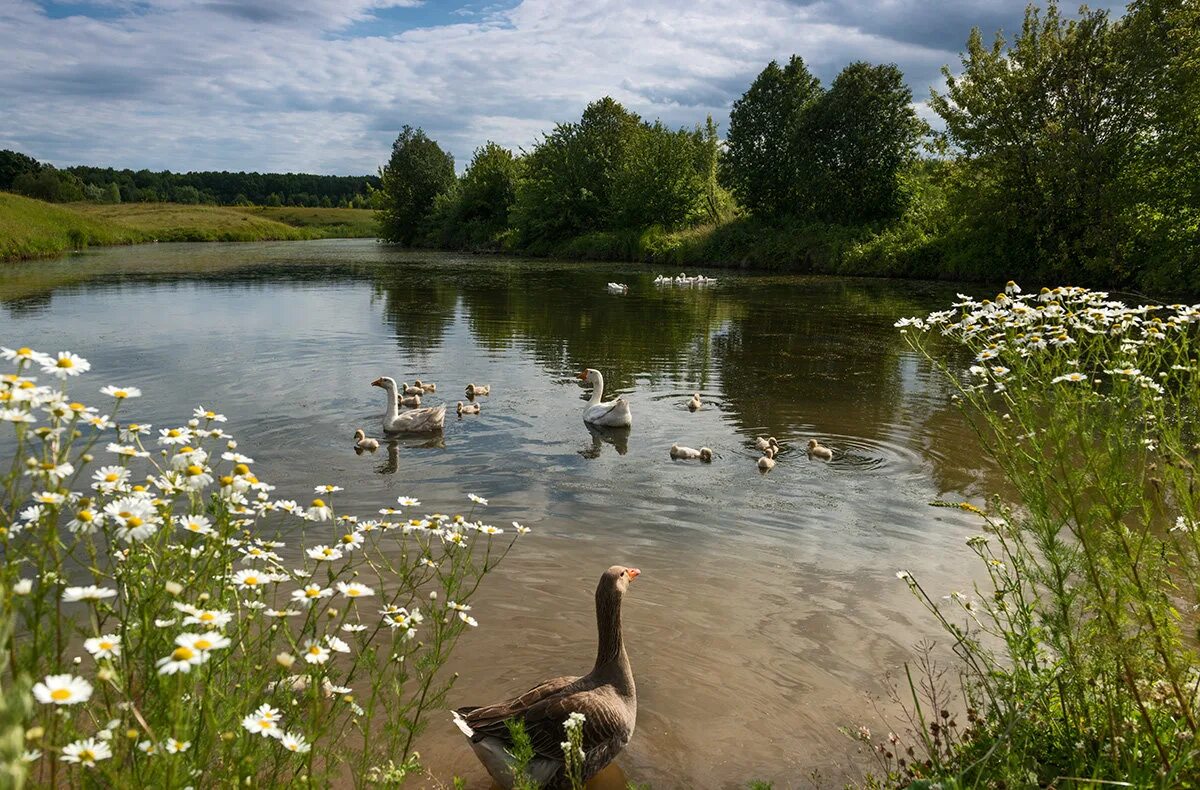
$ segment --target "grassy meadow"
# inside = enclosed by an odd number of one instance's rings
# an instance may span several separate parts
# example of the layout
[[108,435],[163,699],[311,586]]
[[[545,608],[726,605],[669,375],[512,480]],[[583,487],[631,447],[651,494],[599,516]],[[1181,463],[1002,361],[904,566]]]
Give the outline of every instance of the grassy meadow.
[[226,207],[161,203],[105,204],[80,203],[53,204],[0,191],[0,260],[16,260],[52,256],[85,247],[160,241],[252,241],[360,237],[375,236],[373,212],[363,209],[281,207]]

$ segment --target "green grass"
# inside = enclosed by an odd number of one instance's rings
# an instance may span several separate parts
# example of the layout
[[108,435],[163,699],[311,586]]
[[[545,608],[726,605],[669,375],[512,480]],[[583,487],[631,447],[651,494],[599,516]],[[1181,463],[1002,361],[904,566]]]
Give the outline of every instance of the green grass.
[[151,203],[114,204],[53,204],[0,192],[0,260],[17,260],[57,255],[84,247],[159,241],[252,241],[360,237],[373,237],[375,233],[373,212],[365,209],[267,207],[228,207]]
[[142,232],[130,228],[118,226],[103,220],[83,215],[71,208],[0,192],[0,260],[15,260],[56,255],[86,246],[136,243],[144,240]]

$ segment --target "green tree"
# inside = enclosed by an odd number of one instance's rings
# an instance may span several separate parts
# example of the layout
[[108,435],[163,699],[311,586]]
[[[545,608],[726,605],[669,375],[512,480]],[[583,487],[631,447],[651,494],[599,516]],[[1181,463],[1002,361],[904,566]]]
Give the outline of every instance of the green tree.
[[27,173],[36,173],[43,167],[38,161],[22,153],[6,149],[0,151],[0,190],[9,190],[13,188],[13,184],[16,178]]
[[799,56],[792,56],[783,68],[773,61],[758,75],[745,94],[734,103],[730,116],[730,125],[723,162],[723,179],[741,204],[754,214],[765,217],[776,217],[807,212],[805,192],[800,189],[800,162],[805,155],[805,140],[797,133],[804,113],[822,94],[820,84]]
[[916,160],[916,147],[926,128],[911,107],[912,95],[899,68],[893,64],[873,65],[859,61],[845,67],[824,94],[808,106],[797,130],[797,162],[800,180],[796,190],[807,192],[815,215],[830,222],[853,224],[899,217],[908,199],[902,185],[903,172]]
[[521,169],[520,160],[508,149],[490,141],[476,151],[467,169],[460,180],[458,191],[458,221],[476,225],[484,237],[490,238],[502,232],[508,227],[510,211],[516,200],[517,187]]
[[111,182],[104,190],[103,201],[112,204],[117,204],[121,203],[121,193],[120,188],[117,183]]
[[668,230],[693,223],[707,214],[707,178],[705,149],[707,144],[702,131],[672,130],[656,120],[655,124],[642,125],[632,136],[613,187],[613,225],[617,228],[639,229],[656,225]]
[[378,215],[382,239],[410,246],[425,227],[437,196],[452,189],[456,181],[453,158],[421,130],[405,125],[394,144],[389,162],[382,170],[382,198]]
[[525,176],[520,183],[515,214],[517,225],[526,244],[557,240],[612,227],[614,214],[613,188],[641,120],[608,96],[588,105],[578,123],[558,124],[524,159]]
[[35,172],[25,172],[14,179],[12,191],[34,198],[51,202],[67,202],[84,200],[83,184],[78,178],[71,174],[47,165]]
[[932,92],[931,106],[945,120],[946,138],[958,156],[961,176],[951,198],[955,212],[960,216],[958,254],[969,260],[992,260],[1000,277],[1028,274],[1059,279],[1077,275],[1079,267],[1110,282],[1128,281],[1130,274],[1124,248],[1130,235],[1120,185],[1145,128],[1145,91],[1131,80],[1134,73],[1121,55],[1121,26],[1110,21],[1105,11],[1082,10],[1079,19],[1063,20],[1054,1],[1043,12],[1030,5],[1021,33],[1010,47],[1000,34],[988,48],[977,28],[970,35],[959,76],[946,67],[947,93]]

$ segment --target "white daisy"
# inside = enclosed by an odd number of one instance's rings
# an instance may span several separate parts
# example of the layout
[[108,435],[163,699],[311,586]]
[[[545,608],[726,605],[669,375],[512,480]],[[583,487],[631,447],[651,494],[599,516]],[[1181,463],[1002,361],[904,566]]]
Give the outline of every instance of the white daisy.
[[273,580],[273,577],[268,573],[254,569],[243,569],[234,573],[230,580],[237,586],[246,589],[261,589],[264,584]]
[[139,397],[143,394],[140,389],[136,387],[119,387],[110,385],[104,387],[100,390],[101,394],[120,400]]
[[317,545],[307,550],[307,555],[311,558],[321,561],[334,561],[339,559],[343,556],[340,549],[324,545]]
[[92,656],[96,660],[112,658],[121,655],[121,650],[120,643],[121,639],[119,635],[108,634],[90,638],[84,641],[84,647]]
[[208,535],[213,533],[210,519],[202,515],[188,515],[186,516],[179,516],[175,518],[176,523],[180,528],[190,532],[202,535]]
[[290,751],[300,754],[308,753],[311,749],[311,746],[301,734],[285,733],[280,739],[280,743],[282,747]]
[[187,741],[182,741],[170,738],[163,743],[163,748],[170,754],[175,754],[183,752],[189,749],[191,745],[191,743]]
[[488,505],[488,500],[473,493],[468,493],[468,499],[477,504],[482,505]]
[[32,691],[36,700],[42,704],[71,705],[86,702],[91,696],[93,689],[91,684],[85,679],[68,674],[46,676],[43,681],[34,685]]
[[210,422],[227,422],[226,416],[204,408],[203,406],[198,406],[193,412],[193,416],[197,419],[201,419]]
[[306,641],[303,655],[306,662],[313,664],[323,664],[327,662],[331,654],[329,649],[318,642],[310,639]]
[[165,446],[170,445],[177,445],[181,446],[189,444],[192,438],[190,429],[183,427],[175,427],[177,428],[160,429],[159,434],[158,443]]
[[374,595],[374,590],[366,585],[356,582],[352,582],[348,583],[339,581],[336,585],[338,591],[348,598],[354,598],[365,597]]
[[57,357],[47,357],[41,360],[42,370],[45,373],[63,380],[69,377],[74,377],[86,372],[90,369],[90,363],[85,359],[70,352],[58,352]]
[[314,603],[319,600],[331,596],[334,591],[330,588],[323,588],[318,584],[309,584],[300,589],[294,590],[291,594],[292,600],[303,603]]
[[87,600],[95,601],[115,597],[117,594],[116,590],[92,585],[67,588],[63,592],[62,599],[66,602],[75,602]]
[[211,631],[199,634],[182,634],[175,638],[176,645],[201,653],[207,653],[213,650],[227,648],[230,644],[230,640],[219,632]]
[[105,741],[92,738],[88,738],[75,741],[63,747],[61,756],[61,760],[69,763],[80,764],[86,767],[92,767],[99,761],[111,758],[112,754],[111,748]]
[[171,654],[158,660],[157,665],[159,674],[169,675],[179,673],[189,673],[193,667],[203,663],[208,659],[209,653],[186,645],[178,644],[179,640],[176,640],[178,645]]
[[280,715],[278,710],[267,705],[263,705],[253,713],[243,718],[242,725],[248,732],[259,734],[265,737],[282,738],[282,731],[279,723]]
[[398,504],[404,507],[416,507],[421,505],[420,501],[415,498],[402,496],[397,499]]

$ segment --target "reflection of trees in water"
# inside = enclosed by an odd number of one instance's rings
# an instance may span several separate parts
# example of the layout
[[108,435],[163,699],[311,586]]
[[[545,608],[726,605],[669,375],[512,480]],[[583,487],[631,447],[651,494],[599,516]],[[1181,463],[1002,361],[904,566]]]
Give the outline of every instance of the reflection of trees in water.
[[571,267],[553,271],[517,271],[503,287],[467,285],[462,292],[470,328],[477,341],[488,348],[506,348],[518,343],[526,346],[541,365],[554,372],[575,371],[590,366],[603,371],[608,389],[630,388],[635,377],[647,375],[702,382],[708,379],[711,356],[708,346],[713,331],[735,318],[740,306],[712,291],[655,290],[646,277],[639,283],[637,297],[609,295],[605,290],[606,276],[585,267]]
[[46,311],[50,306],[52,299],[52,291],[46,291],[0,299],[8,313],[15,318],[30,317],[38,315]]
[[383,298],[383,315],[385,322],[393,328],[398,342],[408,351],[418,354],[427,354],[438,348],[442,343],[446,332],[454,320],[459,288],[457,283],[404,268],[393,268],[382,272],[376,278],[374,284],[375,294]]

